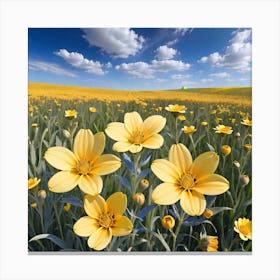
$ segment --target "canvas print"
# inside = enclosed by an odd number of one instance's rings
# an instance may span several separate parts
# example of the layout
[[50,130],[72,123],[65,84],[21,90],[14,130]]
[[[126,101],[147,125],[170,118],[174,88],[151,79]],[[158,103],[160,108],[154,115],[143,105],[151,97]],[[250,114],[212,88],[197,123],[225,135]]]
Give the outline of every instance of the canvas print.
[[28,239],[27,244],[29,252],[110,252],[154,252],[196,252],[200,254],[223,252],[252,252],[252,96],[251,67],[252,29],[248,27],[240,28],[133,28],[29,28],[28,33],[28,200]]

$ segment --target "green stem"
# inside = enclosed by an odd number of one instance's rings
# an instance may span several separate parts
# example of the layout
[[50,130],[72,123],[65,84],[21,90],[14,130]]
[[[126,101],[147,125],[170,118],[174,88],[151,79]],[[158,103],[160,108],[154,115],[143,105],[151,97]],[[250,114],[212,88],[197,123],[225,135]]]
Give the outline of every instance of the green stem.
[[173,242],[172,251],[175,251],[176,247],[176,243],[179,232],[182,224],[184,220],[185,214],[185,212],[182,212],[182,213],[179,220],[176,230],[173,236]]
[[137,153],[134,158],[134,172],[131,179],[132,192],[132,196],[136,193],[138,186],[137,180],[138,178],[137,172],[141,155],[140,153]]
[[193,152],[195,159],[196,157],[196,149],[195,144],[193,140],[193,138],[191,134],[189,134],[190,139],[193,147]]
[[60,221],[57,209],[56,203],[53,204],[56,218],[58,225],[59,230],[61,238],[62,238],[63,241],[64,239],[64,237],[61,224]]

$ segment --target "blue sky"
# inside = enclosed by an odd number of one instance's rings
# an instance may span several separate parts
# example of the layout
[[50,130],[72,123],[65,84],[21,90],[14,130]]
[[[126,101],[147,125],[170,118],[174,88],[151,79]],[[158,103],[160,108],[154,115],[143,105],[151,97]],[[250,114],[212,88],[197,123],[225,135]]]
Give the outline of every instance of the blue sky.
[[252,41],[250,28],[30,28],[28,32],[28,69],[29,81],[36,82],[103,88],[124,89],[131,90],[176,89],[185,86],[189,88],[208,87],[251,86],[251,57]]

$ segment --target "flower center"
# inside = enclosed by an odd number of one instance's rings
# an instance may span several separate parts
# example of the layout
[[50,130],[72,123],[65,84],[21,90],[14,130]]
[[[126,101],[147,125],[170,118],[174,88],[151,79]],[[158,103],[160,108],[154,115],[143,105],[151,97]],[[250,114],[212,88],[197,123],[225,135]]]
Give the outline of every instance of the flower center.
[[182,188],[186,190],[189,190],[193,188],[195,184],[196,180],[190,173],[187,173],[182,175],[179,181],[179,183],[181,187]]
[[239,228],[240,232],[245,235],[248,235],[250,231],[248,226],[246,225],[240,225]]
[[76,170],[79,175],[86,175],[90,174],[90,173],[93,169],[93,162],[88,160],[82,159],[83,160],[79,160],[76,165]]
[[115,215],[109,212],[106,212],[102,213],[99,217],[99,225],[102,227],[107,229],[108,228],[112,226],[115,222]]
[[133,132],[129,140],[130,142],[130,143],[134,144],[139,145],[144,141],[144,137],[145,137],[143,132],[140,130],[137,130],[133,131]]

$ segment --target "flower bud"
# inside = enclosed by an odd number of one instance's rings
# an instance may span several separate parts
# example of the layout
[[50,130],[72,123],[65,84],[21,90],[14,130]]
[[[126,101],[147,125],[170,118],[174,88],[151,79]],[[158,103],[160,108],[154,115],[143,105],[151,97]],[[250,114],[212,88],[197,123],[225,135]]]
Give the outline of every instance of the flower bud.
[[236,132],[235,135],[236,137],[240,137],[240,133],[238,132]]
[[246,175],[241,175],[240,180],[241,185],[244,186],[248,185],[250,181],[249,177]]
[[250,144],[246,144],[243,146],[245,151],[251,151],[252,147],[252,145]]
[[40,199],[44,200],[47,196],[47,194],[45,190],[39,190],[37,194],[39,198]]
[[213,216],[213,211],[209,209],[206,209],[203,214],[203,217],[207,219],[208,219]]
[[139,192],[138,191],[135,195],[134,193],[133,200],[134,202],[140,205],[143,205],[145,201],[145,197],[143,193]]
[[233,164],[236,168],[239,168],[240,167],[240,163],[236,160],[235,161],[234,159]]
[[71,133],[67,130],[63,130],[63,134],[65,137],[66,138],[70,138],[71,137]]
[[37,207],[37,203],[33,202],[35,203],[31,203],[30,205],[32,208],[36,208]]
[[201,126],[205,126],[204,127],[208,125],[209,124],[205,121],[202,121],[201,124]]
[[175,225],[175,220],[171,215],[167,215],[163,217],[161,223],[162,221],[162,226],[166,229],[172,229]]
[[140,185],[143,190],[147,189],[149,186],[149,181],[147,179],[143,178],[140,182]]
[[229,155],[231,152],[231,147],[227,145],[223,145],[221,148],[221,150],[222,154],[227,155]]
[[63,207],[66,212],[69,212],[71,208],[71,204],[69,203],[65,203],[64,207]]
[[181,121],[187,120],[185,119],[187,118],[183,115],[179,115],[177,118]]

